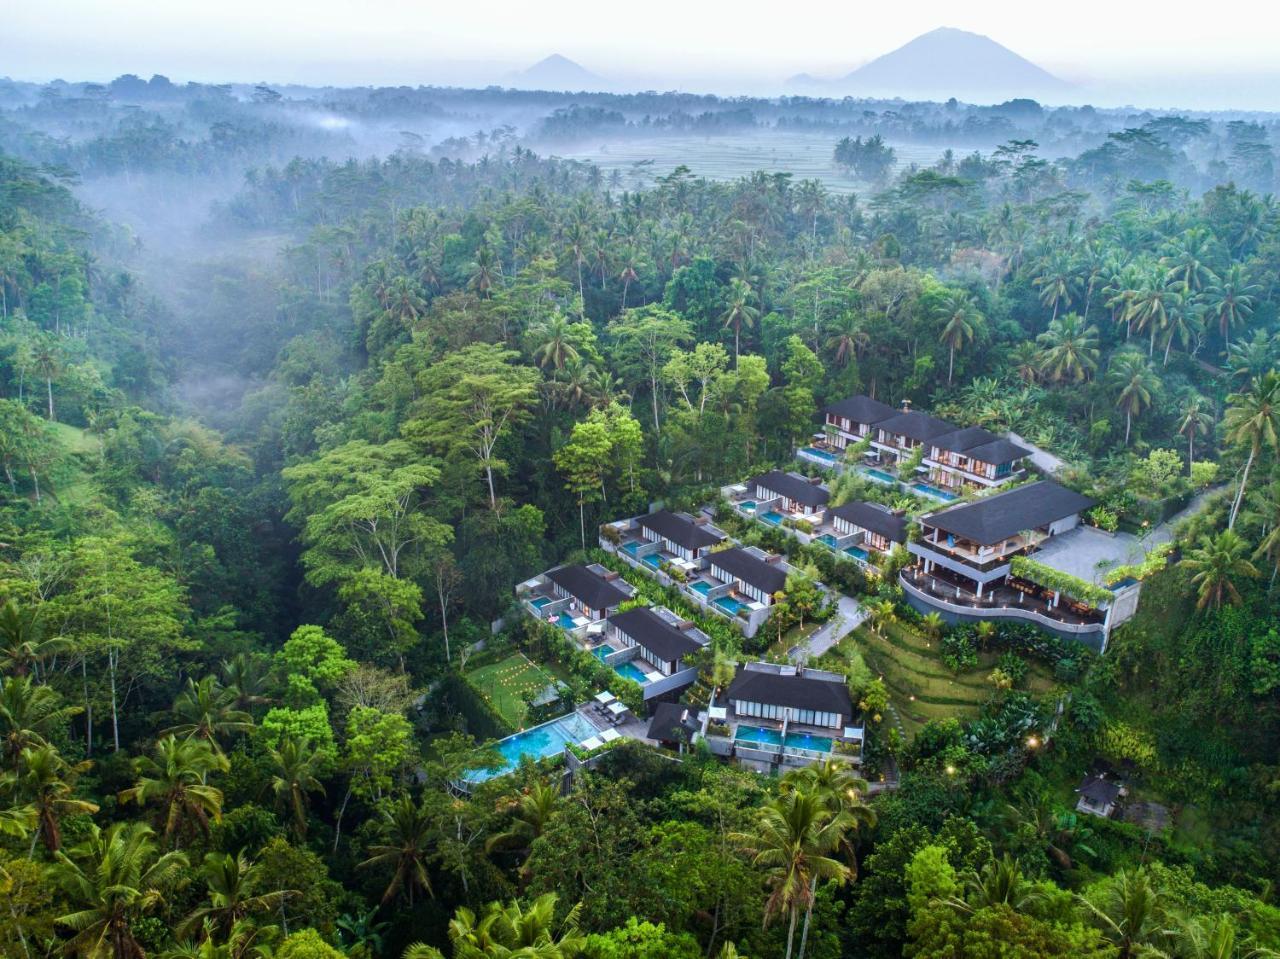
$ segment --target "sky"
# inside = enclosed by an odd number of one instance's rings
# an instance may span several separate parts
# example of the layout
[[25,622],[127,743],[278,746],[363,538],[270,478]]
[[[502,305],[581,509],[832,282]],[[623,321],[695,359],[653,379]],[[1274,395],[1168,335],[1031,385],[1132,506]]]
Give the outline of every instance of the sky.
[[164,74],[176,81],[368,84],[491,83],[551,53],[561,53],[623,87],[782,94],[792,73],[838,76],[932,28],[950,26],[985,34],[1075,84],[1094,101],[1132,102],[1147,106],[1280,108],[1280,59],[1275,56],[1280,7],[1257,0],[1219,0],[1210,6],[1163,0],[1157,12],[1150,0],[1076,0],[1068,5],[1031,4],[1023,0],[988,0],[966,5],[930,0],[890,6],[835,0],[650,0],[640,5],[604,4],[597,0],[487,0],[483,3],[394,0],[217,0],[40,0],[2,0],[5,38],[0,73],[18,79],[108,80],[122,73]]

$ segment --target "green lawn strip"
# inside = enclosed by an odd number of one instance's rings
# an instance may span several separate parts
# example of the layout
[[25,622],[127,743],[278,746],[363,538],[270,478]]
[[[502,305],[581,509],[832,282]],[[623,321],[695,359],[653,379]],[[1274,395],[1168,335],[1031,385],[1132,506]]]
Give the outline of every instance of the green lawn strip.
[[908,674],[922,685],[945,684],[949,687],[957,687],[976,692],[985,692],[988,688],[984,674],[971,672],[957,676],[947,669],[936,656],[909,651],[895,645],[872,633],[858,636],[863,651],[874,650],[885,660],[892,662],[898,670]]
[[522,699],[529,694],[540,691],[553,681],[552,675],[519,652],[499,661],[468,672],[465,677],[468,683],[482,696],[491,703],[496,711],[513,726],[519,726],[522,720]]

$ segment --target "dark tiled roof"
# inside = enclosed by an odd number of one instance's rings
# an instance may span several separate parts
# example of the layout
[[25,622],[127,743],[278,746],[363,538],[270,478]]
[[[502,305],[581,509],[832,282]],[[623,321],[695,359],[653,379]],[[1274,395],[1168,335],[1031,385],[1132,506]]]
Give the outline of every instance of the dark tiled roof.
[[983,545],[994,545],[1024,530],[1036,529],[1085,510],[1094,504],[1093,500],[1051,481],[1046,480],[1025,485],[1015,489],[923,517],[923,523]]
[[672,662],[701,648],[701,644],[685,633],[670,625],[648,608],[640,607],[610,616],[608,622],[663,662]]
[[827,489],[808,480],[779,470],[773,470],[749,480],[751,486],[759,486],[810,507],[823,506],[829,499],[829,493]]
[[897,411],[892,407],[863,395],[858,395],[830,404],[822,410],[823,414],[832,414],[856,422],[874,424],[894,416]]
[[862,502],[851,502],[828,510],[828,515],[838,517],[862,528],[884,536],[894,542],[905,543],[907,522],[904,516],[894,514],[874,504]]
[[907,411],[877,423],[877,428],[895,435],[902,435],[914,440],[924,442],[945,434],[955,432],[957,428],[952,424],[919,411]]
[[786,573],[778,563],[768,563],[748,553],[741,546],[711,553],[708,558],[711,565],[771,595],[783,590],[786,583]]
[[680,741],[689,742],[693,733],[700,728],[695,707],[679,703],[662,702],[658,705],[647,732],[647,738],[660,741]]
[[1093,775],[1085,777],[1076,791],[1094,805],[1103,806],[1113,803],[1119,798],[1122,787],[1117,783]]
[[853,705],[846,683],[798,675],[787,675],[771,672],[739,669],[727,692],[729,701],[738,700],[801,709],[807,709],[841,714],[847,720],[853,716]]
[[993,433],[981,427],[967,427],[937,436],[931,440],[931,444],[941,449],[953,452],[962,452],[994,442],[999,438]]
[[687,549],[694,550],[714,545],[723,539],[687,517],[676,515],[667,510],[660,510],[639,518],[639,525],[656,533],[660,536]]
[[627,594],[582,565],[562,566],[547,573],[550,580],[588,607],[594,610],[602,610],[616,606],[628,598]]
[[1013,462],[1031,455],[1029,450],[1006,439],[1000,438],[984,445],[965,450],[964,454],[972,459],[996,465]]

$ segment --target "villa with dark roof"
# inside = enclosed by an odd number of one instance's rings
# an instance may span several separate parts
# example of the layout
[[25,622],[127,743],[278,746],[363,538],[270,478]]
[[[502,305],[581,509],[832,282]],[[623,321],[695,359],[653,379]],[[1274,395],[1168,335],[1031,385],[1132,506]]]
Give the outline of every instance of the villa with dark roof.
[[757,514],[773,510],[794,518],[805,518],[821,512],[829,498],[829,492],[819,479],[811,479],[796,473],[773,470],[748,480],[746,485],[755,498]]
[[828,509],[827,517],[837,537],[855,537],[846,545],[854,545],[881,553],[888,553],[895,544],[906,543],[907,523],[905,515],[891,510],[879,504],[867,502],[850,502]]
[[572,635],[584,634],[592,624],[600,622],[616,611],[620,604],[634,596],[636,590],[617,573],[598,564],[584,565],[579,564],[556,567],[516,586],[516,594],[524,609],[536,618],[563,628]]
[[[921,537],[906,547],[916,559],[913,567],[903,571],[899,578],[910,603],[921,612],[937,611],[952,622],[980,619],[1005,618],[1030,620],[1053,632],[1102,647],[1110,630],[1136,612],[1139,583],[1123,583],[1107,588],[1096,582],[1107,563],[1127,562],[1128,541],[1081,525],[1081,515],[1094,501],[1052,481],[1040,481],[920,516]],[[1083,569],[1079,557],[1090,557]]]
[[685,667],[685,658],[705,647],[710,642],[709,637],[690,622],[679,618],[668,610],[637,607],[608,617],[606,635],[609,640],[616,640],[626,649],[636,649],[652,670],[664,676],[671,676]]
[[[870,467],[892,468],[920,447],[925,447],[923,462],[919,469],[920,478],[943,492],[996,487],[1022,476],[1030,450],[980,427],[957,428],[954,424],[908,407],[898,410],[864,396],[854,396],[824,408],[824,432],[815,436],[815,445],[801,449],[800,457],[828,468],[840,462],[835,455],[853,444],[869,439],[871,445],[864,458]],[[916,476],[898,476],[899,480],[909,484],[918,480]]]
[[728,548],[708,555],[708,566],[710,573],[723,581],[734,584],[734,591],[766,606],[773,605],[775,595],[785,589],[788,570],[779,557],[769,557],[756,550],[739,547]]
[[637,518],[635,523],[645,541],[660,543],[668,553],[689,561],[699,560],[705,552],[725,539],[724,535],[710,526],[705,517],[697,518],[663,509]]

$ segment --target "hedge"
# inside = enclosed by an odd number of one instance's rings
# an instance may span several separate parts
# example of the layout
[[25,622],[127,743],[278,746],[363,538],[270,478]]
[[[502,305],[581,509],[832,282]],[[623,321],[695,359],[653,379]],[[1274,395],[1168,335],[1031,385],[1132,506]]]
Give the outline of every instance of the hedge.
[[1063,594],[1098,607],[1110,601],[1114,596],[1109,590],[1023,556],[1014,556],[1010,564],[1010,571],[1015,577],[1027,580],[1058,593]]

